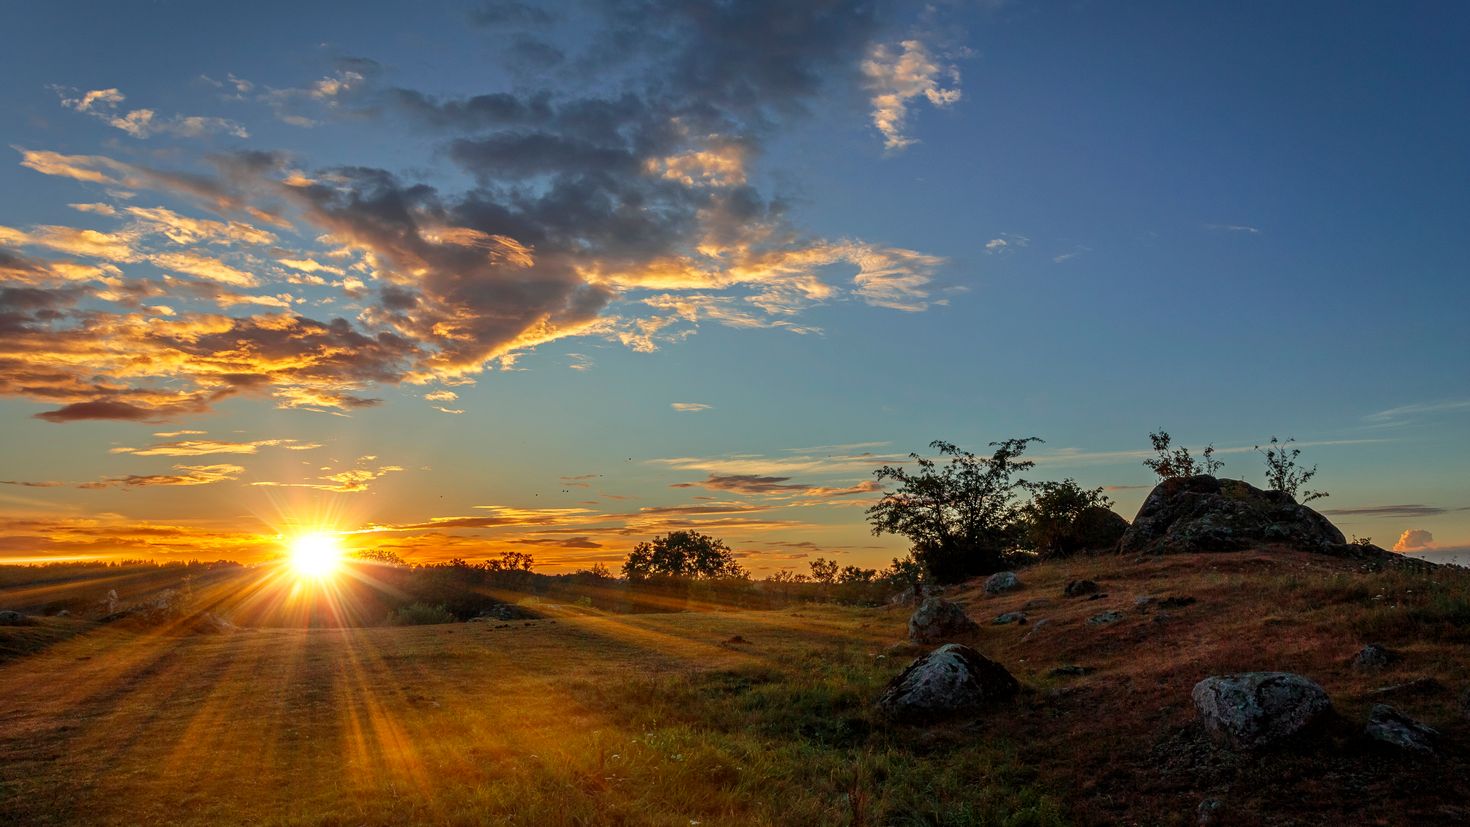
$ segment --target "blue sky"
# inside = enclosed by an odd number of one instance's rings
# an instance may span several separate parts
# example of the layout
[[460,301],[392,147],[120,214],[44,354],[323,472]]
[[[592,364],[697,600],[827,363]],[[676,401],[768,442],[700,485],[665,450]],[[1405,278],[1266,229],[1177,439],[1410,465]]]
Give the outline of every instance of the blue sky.
[[428,559],[530,546],[549,568],[614,562],[649,534],[691,525],[729,539],[755,569],[800,568],[818,554],[873,566],[902,551],[902,542],[869,536],[861,517],[872,467],[942,437],[976,449],[1009,436],[1043,436],[1035,475],[1106,486],[1127,517],[1147,492],[1146,433],[1162,425],[1187,445],[1225,448],[1226,474],[1263,482],[1253,444],[1294,435],[1332,497],[1321,504],[1347,533],[1447,554],[1470,545],[1470,385],[1464,233],[1470,214],[1470,61],[1463,49],[1470,13],[1452,6],[1018,3],[721,5],[669,1],[602,4],[35,4],[12,13],[0,54],[8,163],[0,165],[7,344],[0,358],[5,554],[15,559],[98,554],[263,555],[277,534],[324,525]]

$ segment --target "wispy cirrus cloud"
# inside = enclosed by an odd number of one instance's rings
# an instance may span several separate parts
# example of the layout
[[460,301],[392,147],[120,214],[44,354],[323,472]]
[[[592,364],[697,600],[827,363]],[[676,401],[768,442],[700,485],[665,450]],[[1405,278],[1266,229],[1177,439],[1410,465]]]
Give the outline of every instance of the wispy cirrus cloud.
[[962,95],[958,85],[960,77],[958,68],[941,66],[930,53],[924,43],[917,39],[907,39],[895,45],[874,43],[862,65],[871,92],[872,122],[884,138],[885,148],[890,151],[899,151],[915,143],[906,130],[909,109],[915,100],[923,99],[936,108],[948,107],[958,102]]

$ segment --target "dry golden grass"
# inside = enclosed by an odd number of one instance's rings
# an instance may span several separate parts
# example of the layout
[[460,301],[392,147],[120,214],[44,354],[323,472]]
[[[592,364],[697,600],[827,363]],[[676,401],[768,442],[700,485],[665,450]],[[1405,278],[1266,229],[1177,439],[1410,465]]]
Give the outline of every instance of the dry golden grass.
[[[1366,572],[1352,562],[1295,553],[1264,551],[1133,560],[1110,557],[1052,563],[1021,571],[1022,591],[986,598],[976,584],[953,593],[983,626],[970,642],[1014,672],[1028,688],[1017,702],[976,719],[927,729],[890,726],[874,716],[870,702],[907,658],[874,656],[903,638],[907,609],[812,607],[780,611],[607,615],[569,607],[552,620],[395,628],[245,631],[218,635],[163,634],[101,626],[0,667],[0,823],[35,824],[719,824],[1192,824],[1201,798],[1221,797],[1236,824],[1450,824],[1470,817],[1464,745],[1470,740],[1455,694],[1470,683],[1470,572]],[[1212,748],[1195,722],[1188,691],[1206,674],[1261,669],[1299,671],[1323,684],[1343,717],[1338,727],[1297,748],[1244,759]],[[1448,749],[1435,760],[1374,751],[1356,735],[1377,688],[1421,677],[1438,682],[1389,700],[1445,732]],[[1357,673],[1347,661],[1367,641],[1404,651],[1403,663],[1377,674]],[[1167,612],[1133,606],[1139,595],[1195,597],[1197,603]],[[1104,599],[1062,598],[1066,581],[1086,577],[1102,583]],[[1028,625],[991,626],[989,619],[1039,598]],[[1095,667],[1084,677],[1053,677],[1062,663]],[[1109,609],[1124,619],[1099,628],[1086,619]]]

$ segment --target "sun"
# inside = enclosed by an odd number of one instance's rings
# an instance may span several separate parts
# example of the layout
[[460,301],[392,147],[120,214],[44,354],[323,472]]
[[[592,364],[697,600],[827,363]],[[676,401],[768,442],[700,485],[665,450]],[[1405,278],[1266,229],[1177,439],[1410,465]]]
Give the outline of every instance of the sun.
[[343,553],[338,535],[326,532],[316,532],[301,535],[293,539],[290,544],[289,564],[299,577],[321,579],[332,575],[341,565]]

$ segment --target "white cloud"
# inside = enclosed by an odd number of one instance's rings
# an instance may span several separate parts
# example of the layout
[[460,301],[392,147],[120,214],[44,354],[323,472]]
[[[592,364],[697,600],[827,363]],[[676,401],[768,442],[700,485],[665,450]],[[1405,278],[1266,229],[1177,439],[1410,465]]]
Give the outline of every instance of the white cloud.
[[[882,44],[875,45],[862,65],[871,93],[872,121],[884,138],[885,148],[891,151],[901,150],[916,141],[905,134],[908,109],[913,99],[922,97],[940,109],[960,101],[961,91],[954,85],[959,83],[959,71],[953,67],[942,67],[935,62],[921,41],[907,40],[900,43],[898,49]],[[952,88],[942,88],[939,82],[942,77],[948,78]]]
[[1410,529],[1404,531],[1391,550],[1398,552],[1426,550],[1434,546],[1434,538],[1430,531],[1419,529]]
[[215,133],[224,133],[239,138],[248,138],[250,133],[240,124],[227,118],[178,115],[160,119],[154,109],[142,108],[123,111],[120,107],[127,97],[115,88],[88,91],[75,97],[68,97],[73,91],[56,87],[62,106],[97,118],[141,140],[156,134],[168,134],[180,137],[196,138]]
[[670,405],[676,412],[693,413],[700,412],[712,409],[712,405],[706,403],[692,402],[675,402]]

